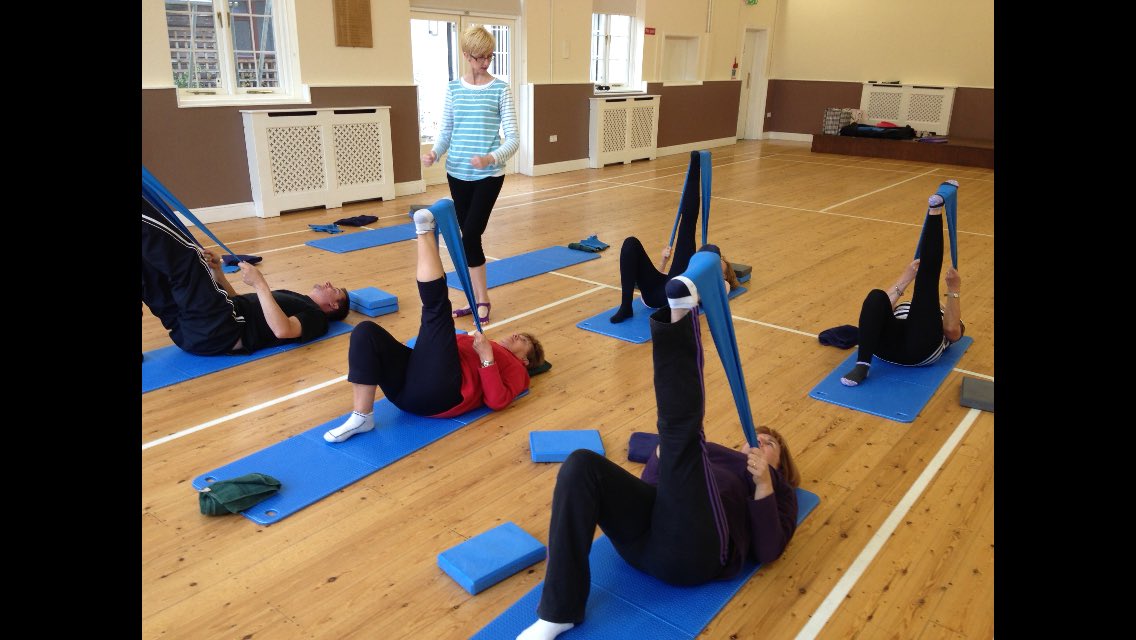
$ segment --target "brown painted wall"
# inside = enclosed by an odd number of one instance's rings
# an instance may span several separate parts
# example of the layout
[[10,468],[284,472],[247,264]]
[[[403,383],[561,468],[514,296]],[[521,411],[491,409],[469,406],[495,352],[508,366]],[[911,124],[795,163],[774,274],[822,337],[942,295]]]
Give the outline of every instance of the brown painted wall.
[[707,81],[700,85],[665,86],[661,83],[648,83],[648,93],[661,95],[660,118],[657,143],[659,147],[665,147],[736,136],[741,82],[732,80],[719,81]]
[[956,89],[952,110],[949,133],[951,138],[963,138],[988,141],[994,142],[994,89],[984,89],[960,87]]
[[766,112],[773,115],[765,119],[764,131],[809,134],[822,134],[824,110],[829,107],[860,108],[863,83],[843,82],[805,81],[771,79],[767,91]]
[[[859,108],[863,85],[859,83],[842,82],[782,80],[769,80],[766,111],[773,115],[765,120],[764,131],[809,134],[822,134],[824,110],[829,107]],[[994,90],[961,87],[956,89],[950,124],[950,137],[963,138],[994,142]]]
[[[178,109],[174,89],[142,90],[142,163],[189,208],[252,202],[252,196],[242,120],[240,110],[257,107],[203,107]],[[278,109],[368,106],[390,106],[392,157],[395,183],[419,180],[421,176],[417,114],[417,91],[413,86],[311,88],[312,101],[310,105],[273,105]]]
[[[594,95],[592,83],[579,84],[555,84],[533,85],[533,111],[535,115],[533,125],[533,153],[534,165],[554,163],[589,158],[589,136],[590,98]],[[558,135],[558,142],[549,142],[549,135]]]

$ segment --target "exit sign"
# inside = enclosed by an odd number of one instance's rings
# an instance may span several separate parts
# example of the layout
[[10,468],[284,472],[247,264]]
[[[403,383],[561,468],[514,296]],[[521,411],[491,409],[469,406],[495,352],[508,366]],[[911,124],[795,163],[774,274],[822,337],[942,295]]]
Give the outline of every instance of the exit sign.
[[653,27],[645,27],[645,35],[655,35],[655,28]]

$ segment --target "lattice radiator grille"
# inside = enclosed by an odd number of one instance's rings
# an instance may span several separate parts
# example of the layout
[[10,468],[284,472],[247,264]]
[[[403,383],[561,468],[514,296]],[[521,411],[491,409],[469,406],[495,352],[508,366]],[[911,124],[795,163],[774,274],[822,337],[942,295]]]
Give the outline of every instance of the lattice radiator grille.
[[626,163],[637,159],[654,159],[657,154],[657,140],[660,96],[644,96],[592,98],[589,133],[589,167],[599,168],[607,164],[618,162]]
[[391,163],[389,106],[346,108],[242,111],[250,176],[257,215],[261,217],[277,216],[282,211],[320,206],[336,209],[346,202],[379,198],[394,199],[395,193]]
[[912,85],[881,84],[868,82],[863,85],[861,107],[865,115],[864,124],[876,124],[882,121],[888,121],[900,126],[907,125],[919,131],[934,132],[938,135],[948,135],[954,94],[954,87],[939,87]]
[[383,181],[383,135],[380,126],[376,123],[359,123],[334,126],[336,168],[340,186],[362,184]]

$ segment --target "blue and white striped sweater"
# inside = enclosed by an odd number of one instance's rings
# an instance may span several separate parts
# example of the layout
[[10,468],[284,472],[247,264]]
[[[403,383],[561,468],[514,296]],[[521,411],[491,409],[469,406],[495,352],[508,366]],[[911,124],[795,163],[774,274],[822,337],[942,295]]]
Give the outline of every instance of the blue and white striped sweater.
[[[472,181],[494,176],[503,176],[506,162],[519,148],[516,115],[509,84],[495,78],[486,85],[474,86],[460,79],[448,84],[441,129],[433,150],[438,158],[447,151],[446,172],[459,180]],[[497,160],[494,164],[478,170],[469,163],[473,156],[492,154]],[[504,141],[501,140],[500,132],[504,132]]]

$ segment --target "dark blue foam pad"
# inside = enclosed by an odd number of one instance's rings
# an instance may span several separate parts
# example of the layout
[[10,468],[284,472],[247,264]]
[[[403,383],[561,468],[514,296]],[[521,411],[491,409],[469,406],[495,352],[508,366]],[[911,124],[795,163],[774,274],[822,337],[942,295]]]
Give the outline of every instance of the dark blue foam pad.
[[416,236],[414,223],[407,223],[383,228],[342,234],[310,241],[304,243],[309,246],[337,253],[344,253],[412,239]]
[[655,310],[647,306],[640,297],[636,297],[632,304],[633,316],[620,323],[612,323],[608,320],[619,309],[618,305],[577,323],[578,328],[637,344],[648,342],[651,338],[649,322],[649,317]]
[[650,455],[655,449],[659,442],[659,435],[656,433],[642,432],[633,432],[629,438],[628,453],[628,461],[644,463],[649,459]]
[[512,522],[507,522],[480,534],[439,554],[437,560],[439,567],[472,595],[476,594],[525,568],[545,559],[546,549],[544,544]]
[[[322,439],[325,432],[342,424],[348,413],[250,455],[201,475],[193,480],[193,487],[199,490],[210,484],[209,479],[227,479],[254,472],[267,474],[280,480],[282,485],[279,492],[241,513],[255,522],[266,525],[274,523],[490,413],[485,405],[455,418],[426,418],[401,411],[383,397],[374,404],[376,426],[372,431],[356,435],[342,443],[328,443]],[[528,395],[526,389],[518,398]]]
[[[594,541],[590,556],[591,588],[583,623],[558,636],[558,640],[622,640],[629,637],[642,638],[670,638],[691,640],[696,637],[758,569],[760,564],[748,564],[731,580],[713,582],[694,587],[679,587],[666,584],[631,567],[620,557],[605,535]],[[470,638],[477,640],[512,640],[535,620],[543,582]],[[819,496],[798,487],[798,525],[819,505]]]
[[738,287],[727,294],[727,299],[731,300],[745,293],[748,289],[745,287]]
[[973,341],[973,337],[965,336],[945,351],[938,361],[928,366],[914,367],[896,365],[874,358],[867,378],[854,388],[842,385],[839,378],[856,364],[858,354],[854,351],[809,393],[810,397],[899,422],[911,423],[930,399],[943,381],[956,365]]
[[258,350],[251,354],[203,356],[188,353],[173,345],[146,352],[142,364],[142,393],[146,393],[157,389],[267,357],[329,338],[350,332],[354,326],[340,321],[334,321],[329,324],[328,333],[315,340],[304,343],[291,343]]
[[530,447],[532,462],[562,462],[574,451],[578,449],[587,449],[605,456],[605,452],[599,430],[562,430],[530,431]]
[[[517,281],[565,267],[600,258],[599,254],[575,250],[562,246],[553,246],[486,263],[487,287],[492,288]],[[456,273],[451,271],[446,274],[448,287],[462,289],[461,283]]]

